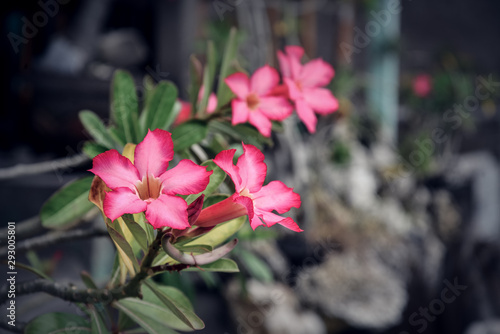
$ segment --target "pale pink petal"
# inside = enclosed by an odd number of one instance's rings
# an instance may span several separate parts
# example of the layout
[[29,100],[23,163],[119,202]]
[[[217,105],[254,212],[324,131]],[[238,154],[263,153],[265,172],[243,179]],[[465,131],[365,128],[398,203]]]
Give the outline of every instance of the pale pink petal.
[[191,226],[189,225],[187,211],[187,203],[180,197],[163,194],[148,205],[146,212],[146,218],[155,229],[163,227],[171,227],[175,229],[184,229]]
[[305,88],[303,92],[304,98],[309,106],[316,112],[320,114],[328,114],[333,112],[337,110],[339,106],[338,100],[334,97],[330,90],[323,88]]
[[288,57],[289,61],[291,74],[291,78],[295,80],[297,80],[300,76],[301,73],[303,69],[303,66],[300,61],[300,58],[294,57],[295,56],[290,56]]
[[264,136],[266,137],[270,137],[271,133],[272,124],[270,120],[259,110],[258,109],[251,112],[250,111],[249,118],[249,123],[255,126],[260,133]]
[[184,101],[183,101],[179,99],[178,101],[181,103],[181,109],[174,123],[174,126],[176,126],[190,119],[191,117],[191,103]]
[[280,181],[273,181],[263,187],[257,192],[253,194],[255,208],[265,211],[271,211],[275,210],[279,213],[282,214],[290,210],[292,207],[299,208],[301,204],[301,199],[299,194],[293,192],[293,189],[288,187]]
[[255,215],[254,215],[252,219],[249,218],[249,221],[252,229],[255,230],[258,226],[265,225],[262,221],[259,216]]
[[246,101],[239,100],[235,99],[233,99],[231,105],[232,103],[232,124],[234,125],[247,122],[249,113],[250,111],[247,105]]
[[163,173],[160,177],[163,186],[162,193],[172,195],[178,194],[183,195],[195,194],[204,191],[210,180],[210,176],[213,172],[207,172],[205,167],[199,166],[192,161],[187,159],[183,159],[175,167]]
[[288,94],[291,100],[296,101],[294,100],[303,99],[302,92],[297,85],[296,82],[289,78],[284,78],[284,81],[288,89]]
[[297,113],[300,119],[303,121],[307,128],[310,133],[315,133],[316,129],[317,120],[316,116],[311,108],[304,99],[295,100]]
[[138,197],[136,193],[128,188],[118,188],[114,190],[105,194],[103,205],[104,214],[113,221],[124,214],[131,214],[138,213],[142,212],[146,210],[147,204]]
[[213,160],[213,162],[226,172],[231,178],[235,186],[237,192],[241,191],[241,183],[242,181],[239,172],[239,168],[233,164],[233,160],[236,149],[231,149],[229,150],[225,150],[220,152]]
[[261,67],[255,71],[250,80],[250,91],[260,96],[267,95],[274,87],[278,85],[280,78],[277,70],[273,68],[268,65],[264,65],[266,66]]
[[287,55],[285,55],[282,51],[278,50],[277,52],[277,56],[281,72],[281,73],[284,78],[288,78],[291,77],[291,66]]
[[156,178],[166,171],[169,163],[172,159],[174,154],[173,148],[173,144],[170,133],[164,130],[158,129],[152,131],[148,131],[148,133],[142,142],[137,145],[134,156],[134,164],[139,172],[141,181],[145,176],[152,175]]
[[239,98],[244,100],[247,96],[249,93],[250,86],[250,82],[248,76],[244,73],[240,72],[232,74],[225,79],[225,82],[234,94]]
[[268,96],[270,97],[261,97],[260,99],[259,108],[264,114],[267,118],[274,120],[278,120],[282,121],[293,113],[293,107],[286,98],[280,97]]
[[329,84],[332,79],[334,75],[334,70],[332,66],[321,59],[314,59],[309,62],[303,66],[301,70],[299,75],[298,80],[302,83],[303,87],[321,87]]
[[252,145],[242,143],[244,153],[239,157],[236,166],[238,167],[240,175],[242,182],[241,187],[246,188],[252,193],[259,191],[264,183],[267,172],[267,166],[264,161],[265,157],[263,153],[259,149]]
[[213,93],[212,92],[209,96],[207,108],[207,113],[212,113],[216,110],[218,101],[216,95]]
[[270,212],[256,212],[256,216],[259,216],[265,222],[268,227],[272,226],[275,224],[279,224],[293,231],[297,232],[301,232],[303,231],[292,218],[288,217],[285,218]]
[[109,188],[114,189],[121,187],[126,187],[132,190],[135,190],[135,184],[140,180],[139,173],[130,160],[123,156],[117,150],[110,150],[96,156],[93,160],[93,168],[89,170],[91,172],[100,177]]
[[299,60],[303,57],[304,53],[304,49],[302,47],[298,46],[293,46],[286,46],[285,48],[285,52],[286,52],[288,56],[296,58]]

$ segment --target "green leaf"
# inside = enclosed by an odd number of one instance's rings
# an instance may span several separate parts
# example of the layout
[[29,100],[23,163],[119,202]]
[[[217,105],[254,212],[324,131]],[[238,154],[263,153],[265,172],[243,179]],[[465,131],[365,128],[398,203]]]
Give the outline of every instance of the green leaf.
[[235,273],[240,271],[236,262],[230,259],[223,258],[208,264],[197,267],[191,267],[183,270],[183,272],[186,271],[200,271],[200,270],[208,272],[216,272]]
[[204,329],[204,322],[195,314],[189,301],[180,290],[172,287],[162,286],[161,288],[148,279],[144,283],[168,309],[170,309],[174,315],[192,329]]
[[210,196],[205,198],[203,205],[203,208],[206,208],[228,198],[231,195],[223,194],[214,194]]
[[198,254],[203,253],[210,252],[213,250],[212,246],[208,245],[201,245],[203,244],[195,245],[191,245],[187,246],[187,245],[178,246],[178,247],[174,244],[179,251],[186,253],[196,253]]
[[126,267],[131,276],[133,276],[139,270],[139,266],[136,258],[130,245],[125,238],[112,227],[107,223],[107,228],[110,235],[116,247],[121,259]]
[[92,142],[88,141],[86,142],[85,142],[82,149],[83,153],[87,155],[88,157],[92,159],[99,154],[100,154],[109,150],[108,148],[99,144]]
[[111,118],[116,125],[119,131],[122,132],[127,143],[136,143],[139,136],[138,115],[138,100],[134,81],[132,77],[128,72],[121,70],[117,70],[114,75],[112,85],[111,112]]
[[84,271],[83,270],[80,274],[80,276],[86,287],[92,289],[97,289],[97,286],[88,272]]
[[110,135],[113,139],[116,142],[123,148],[127,143],[124,133],[116,128],[117,127],[110,127],[109,126],[108,131]]
[[214,248],[223,243],[237,232],[243,225],[246,221],[246,216],[243,216],[218,225],[211,230],[207,233],[197,238],[192,241],[185,244],[186,246],[200,244],[209,245]]
[[204,191],[200,193],[187,196],[186,201],[189,204],[193,202],[198,197],[203,194],[207,196],[211,194],[218,189],[220,185],[224,180],[226,176],[226,173],[211,160],[209,160],[202,163],[201,166],[207,166],[207,171],[213,171],[212,176],[211,174],[209,183]]
[[42,207],[40,214],[41,223],[45,228],[56,229],[65,229],[72,226],[76,220],[92,209],[95,206],[88,200],[89,190],[94,176],[89,176],[78,180],[68,184],[51,196],[48,200]]
[[273,282],[273,276],[272,272],[267,263],[262,260],[252,253],[242,249],[238,254],[238,255],[242,262],[245,267],[252,276],[264,282]]
[[53,279],[41,271],[28,265],[20,263],[21,262],[16,261],[16,265],[15,263],[16,268],[20,268],[31,272],[41,277],[42,278],[47,279],[52,281]]
[[217,59],[215,47],[212,41],[208,41],[207,48],[207,63],[205,66],[203,77],[203,81],[204,93],[198,107],[197,113],[200,117],[206,111],[208,103],[209,96],[212,92],[213,84],[215,76],[216,66],[216,59]]
[[174,145],[174,151],[178,152],[188,148],[192,145],[196,144],[203,140],[206,136],[207,132],[207,126],[205,122],[199,121],[194,120],[183,123],[173,129],[172,134],[172,138]]
[[[87,308],[90,314],[91,328],[91,330],[92,334],[108,334],[110,333],[107,328],[101,316],[97,311],[95,306],[93,305],[88,305]],[[101,303],[100,306],[102,307]]]
[[217,93],[218,104],[217,109],[224,105],[230,101],[232,95],[231,91],[224,81],[224,80],[230,73],[230,66],[236,55],[238,47],[236,36],[237,32],[236,28],[231,28],[222,61],[218,84]]
[[167,129],[175,120],[181,108],[174,108],[178,95],[178,91],[176,87],[172,82],[162,81],[156,87],[153,92],[150,100],[147,104],[145,109],[140,117],[140,123],[143,137],[147,134],[147,130],[162,129]]
[[196,107],[198,100],[199,90],[201,85],[202,75],[202,67],[201,63],[194,55],[190,55],[190,62],[189,71],[190,77],[189,96],[193,111],[196,111]]
[[134,238],[137,242],[141,249],[146,253],[148,249],[148,238],[146,233],[142,227],[136,222],[134,220],[133,216],[129,214],[127,214],[122,216],[122,217],[125,222],[127,227],[130,231]]
[[[142,300],[137,298],[127,298],[114,302],[113,306],[125,313],[149,333],[176,333],[168,328],[184,331],[192,331],[191,327],[187,325],[172,312],[152,290],[147,284],[142,285],[142,292],[143,296]],[[186,296],[176,289],[171,287],[155,285],[155,289],[158,290],[174,299],[176,304],[184,310],[193,312],[193,308]],[[200,320],[196,320],[197,328],[204,324]],[[146,282],[153,284],[150,280]]]
[[48,334],[87,334],[92,333],[89,322],[85,319],[77,315],[66,313],[56,312],[54,313],[46,313],[30,321],[26,326],[24,332],[26,334],[37,334],[41,333]]
[[209,123],[209,128],[212,132],[225,134],[231,138],[236,141],[242,141],[247,144],[251,144],[259,148],[261,148],[264,143],[271,145],[272,143],[271,139],[264,137],[253,127],[247,125],[241,124],[234,126],[230,123],[226,121],[220,121],[214,120]]
[[79,112],[79,118],[84,127],[93,138],[94,138],[95,142],[109,149],[114,148],[115,144],[113,139],[109,133],[106,127],[100,118],[93,112],[88,110],[84,110]]

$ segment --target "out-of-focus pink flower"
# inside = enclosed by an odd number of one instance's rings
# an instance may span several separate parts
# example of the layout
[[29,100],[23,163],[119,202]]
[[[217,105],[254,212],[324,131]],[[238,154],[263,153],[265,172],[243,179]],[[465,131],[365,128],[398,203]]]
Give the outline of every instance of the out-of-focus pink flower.
[[413,91],[415,95],[422,98],[427,97],[430,93],[432,89],[432,79],[430,75],[426,74],[421,74],[414,78],[413,83]]
[[[191,103],[178,99],[181,104],[181,109],[173,125],[176,126],[191,119]],[[216,110],[218,101],[216,96],[213,92],[209,96],[206,112],[210,114]],[[201,86],[199,91],[198,98],[199,103],[203,97],[204,91],[204,86]]]
[[167,170],[168,166],[174,155],[173,144],[170,133],[160,129],[148,132],[143,141],[136,146],[133,163],[128,159],[115,150],[110,150],[96,156],[93,160],[93,167],[90,171],[101,178],[111,191],[106,193],[103,204],[103,210],[105,215],[113,221],[124,214],[131,214],[145,211],[148,222],[155,228],[159,228],[167,226],[177,229],[184,229],[190,226],[188,221],[187,204],[184,199],[175,195],[196,194],[204,190],[208,184],[211,172],[206,171],[206,167],[202,167],[187,159],[181,160],[176,167]]
[[291,100],[294,101],[299,118],[304,122],[309,132],[314,133],[316,129],[317,120],[315,112],[322,115],[328,114],[337,110],[339,106],[338,101],[328,89],[322,87],[326,86],[334,76],[334,71],[332,66],[320,59],[314,59],[303,65],[300,61],[304,53],[303,47],[295,46],[286,46],[285,53],[278,51],[277,55],[284,81],[288,88],[288,93]]
[[248,215],[251,226],[254,230],[258,226],[265,224],[269,227],[277,223],[296,232],[302,231],[293,219],[289,217],[285,218],[274,213],[275,209],[280,215],[288,211],[293,207],[299,208],[301,204],[300,196],[280,181],[272,181],[268,185],[263,186],[267,171],[263,153],[253,145],[242,144],[244,152],[238,159],[237,164],[233,165],[233,159],[236,149],[227,150],[220,152],[213,161],[229,175],[235,184],[235,193],[228,198],[203,210],[194,225],[205,227],[212,226],[241,216]]
[[279,83],[280,78],[276,69],[266,65],[256,70],[250,79],[245,73],[236,73],[229,76],[225,79],[226,83],[236,96],[232,101],[232,124],[235,125],[241,123],[248,122],[256,127],[261,134],[267,137],[271,135],[272,120],[277,120],[282,121],[292,113],[293,109],[285,97],[281,96],[272,96],[273,90]]

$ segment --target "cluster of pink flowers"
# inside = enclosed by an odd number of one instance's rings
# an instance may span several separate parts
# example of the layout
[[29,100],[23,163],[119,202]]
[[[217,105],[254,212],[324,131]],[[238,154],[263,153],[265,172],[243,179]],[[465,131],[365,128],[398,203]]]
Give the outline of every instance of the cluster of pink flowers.
[[187,159],[182,160],[173,168],[167,170],[174,154],[171,133],[158,129],[148,132],[145,138],[135,149],[133,162],[115,150],[110,150],[96,156],[93,161],[93,167],[90,171],[100,178],[111,190],[104,195],[103,212],[109,219],[114,220],[123,215],[144,212],[147,220],[154,228],[168,227],[183,230],[193,225],[204,227],[211,226],[248,214],[252,228],[262,225],[272,226],[277,223],[295,231],[302,231],[291,218],[285,218],[273,213],[274,209],[281,214],[287,212],[293,207],[298,208],[301,203],[299,195],[278,180],[263,186],[267,170],[263,154],[255,146],[243,144],[244,154],[239,157],[237,164],[233,166],[233,158],[236,150],[226,150],[219,153],[213,161],[233,179],[236,192],[226,200],[202,210],[197,220],[190,223],[188,219],[188,204],[180,195],[197,194],[204,191],[210,181],[211,172]]
[[[270,137],[272,125],[271,120],[282,121],[291,115],[295,109],[299,117],[305,124],[309,132],[314,133],[316,129],[317,119],[315,113],[322,115],[332,113],[338,109],[338,101],[333,95],[330,90],[323,87],[329,84],[334,76],[334,70],[332,66],[320,59],[314,59],[305,64],[300,63],[304,53],[304,49],[298,46],[287,46],[284,53],[278,50],[278,59],[283,80],[281,84],[278,70],[266,65],[256,70],[251,77],[242,72],[234,73],[226,78],[225,82],[236,96],[231,102],[232,112],[232,125],[248,122],[257,128],[263,136]],[[183,101],[183,108],[176,123],[189,119],[191,111],[190,105]],[[206,113],[212,113],[217,105],[217,98],[211,93]],[[199,99],[203,95],[201,88]]]

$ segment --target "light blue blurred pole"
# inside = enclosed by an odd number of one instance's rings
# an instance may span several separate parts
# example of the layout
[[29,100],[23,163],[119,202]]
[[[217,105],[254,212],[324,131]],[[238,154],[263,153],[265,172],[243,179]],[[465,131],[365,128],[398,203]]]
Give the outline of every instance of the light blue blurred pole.
[[[394,10],[393,4],[396,0],[382,0],[376,1],[377,7],[369,12],[368,16],[367,25],[364,27],[367,34],[372,39],[370,45],[370,58],[369,69],[370,79],[368,89],[368,102],[370,108],[381,122],[382,139],[387,142],[393,144],[397,141],[398,109],[399,75],[399,59],[398,48],[400,33],[400,14],[401,10]],[[386,21],[383,14],[387,14],[389,18]],[[376,30],[375,27],[379,27],[379,31]]]

